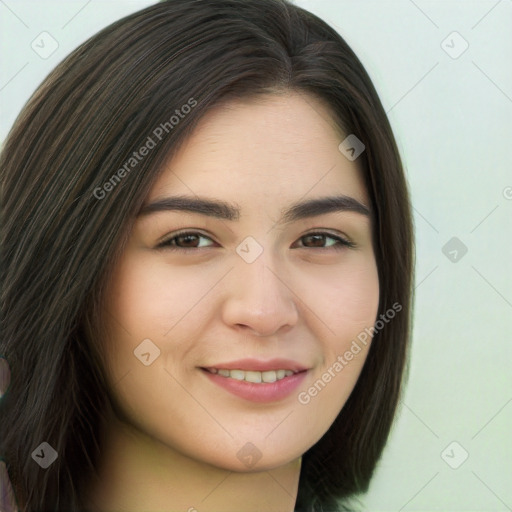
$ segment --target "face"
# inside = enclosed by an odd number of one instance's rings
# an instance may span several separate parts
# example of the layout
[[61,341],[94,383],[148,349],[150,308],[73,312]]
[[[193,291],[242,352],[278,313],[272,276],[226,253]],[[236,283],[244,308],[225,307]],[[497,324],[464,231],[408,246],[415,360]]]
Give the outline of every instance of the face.
[[[141,436],[148,436],[187,457],[233,471],[248,471],[278,467],[298,458],[324,435],[346,402],[358,378],[371,343],[357,341],[357,336],[375,323],[378,308],[379,284],[368,214],[369,201],[357,163],[346,158],[337,147],[346,136],[337,131],[326,107],[313,97],[290,93],[231,103],[210,111],[160,176],[147,198],[145,211],[137,218],[126,248],[114,271],[107,292],[109,337],[104,342],[110,385],[123,419]],[[292,206],[328,197],[341,197],[340,201],[307,206],[291,210]],[[222,207],[192,206],[199,199],[223,203]],[[180,205],[171,199],[181,196]]]

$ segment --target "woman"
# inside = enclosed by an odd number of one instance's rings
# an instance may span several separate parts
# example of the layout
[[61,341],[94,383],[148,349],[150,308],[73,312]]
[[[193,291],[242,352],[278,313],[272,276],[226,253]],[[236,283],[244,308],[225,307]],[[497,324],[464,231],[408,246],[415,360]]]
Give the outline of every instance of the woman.
[[142,510],[305,511],[349,509],[349,498],[366,490],[389,433],[401,389],[407,353],[412,295],[412,225],[406,182],[394,138],[379,98],[363,66],[341,37],[319,18],[283,0],[168,0],[117,21],[80,46],[51,73],[29,101],[13,127],[2,154],[2,332],[0,352],[11,368],[11,384],[2,401],[1,452],[11,479],[19,510]]

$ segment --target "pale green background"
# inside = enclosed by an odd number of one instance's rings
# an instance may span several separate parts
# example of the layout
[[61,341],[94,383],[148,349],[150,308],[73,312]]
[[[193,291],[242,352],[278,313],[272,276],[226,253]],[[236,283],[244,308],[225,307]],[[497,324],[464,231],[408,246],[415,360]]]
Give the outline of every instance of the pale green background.
[[[396,425],[368,494],[361,498],[367,511],[512,511],[512,385],[511,376],[512,350],[512,111],[512,0],[453,1],[433,0],[302,0],[295,2],[330,22],[354,49],[366,67],[389,114],[406,167],[414,206],[417,242],[416,302],[410,379]],[[114,20],[155,2],[145,1],[23,1],[7,0],[0,2],[2,53],[0,87],[1,122],[0,140],[4,139],[20,108],[47,73],[78,44]],[[58,41],[59,49],[45,61],[29,45],[44,30]],[[468,50],[454,60],[440,47],[443,40],[455,30],[470,44]],[[466,245],[469,251],[455,263],[449,260],[441,250],[454,235]],[[456,463],[465,449],[470,457],[457,469],[452,469],[442,457],[443,450],[455,440],[459,444],[444,457]],[[447,40],[456,50],[461,42]]]

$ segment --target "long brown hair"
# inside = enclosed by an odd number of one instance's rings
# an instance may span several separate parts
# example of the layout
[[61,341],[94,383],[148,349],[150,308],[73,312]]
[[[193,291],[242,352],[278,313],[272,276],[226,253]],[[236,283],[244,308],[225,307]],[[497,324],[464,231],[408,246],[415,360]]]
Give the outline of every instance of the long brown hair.
[[[296,511],[337,510],[337,500],[366,491],[389,434],[402,385],[407,356],[412,301],[413,235],[409,197],[400,157],[386,114],[365,68],[340,35],[319,18],[285,0],[167,0],[119,20],[86,41],[52,71],[25,106],[10,133],[1,156],[2,230],[0,355],[6,358],[11,368],[12,384],[0,404],[0,454],[5,458],[22,511],[61,510],[76,511],[84,508],[84,484],[95,467],[100,451],[100,425],[109,400],[101,361],[90,333],[99,328],[104,285],[130,231],[133,220],[166,161],[193,130],[200,118],[218,102],[286,89],[310,94],[323,99],[343,133],[356,135],[367,147],[359,159],[374,216],[374,245],[380,284],[379,316],[398,303],[403,310],[376,335],[356,387],[328,432],[303,457]],[[154,149],[119,177],[119,171],[159,125],[164,127]],[[51,469],[42,472],[30,455],[41,442],[48,442],[59,454]],[[184,116],[175,112],[186,105],[192,106]],[[180,122],[169,121],[176,114]]]

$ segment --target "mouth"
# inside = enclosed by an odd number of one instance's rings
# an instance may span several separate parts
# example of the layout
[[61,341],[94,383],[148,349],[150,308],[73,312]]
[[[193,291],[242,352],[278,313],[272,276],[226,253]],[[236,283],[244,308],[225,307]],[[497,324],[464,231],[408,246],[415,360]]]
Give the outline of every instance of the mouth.
[[222,377],[255,384],[273,383],[282,380],[295,374],[304,372],[308,370],[295,371],[290,369],[281,368],[283,369],[261,371],[237,369],[217,368],[202,368],[203,370],[215,375]]
[[304,381],[309,372],[310,368],[301,365],[292,360],[284,359],[276,359],[269,361],[260,361],[253,359],[246,359],[231,362],[219,363],[214,366],[199,367],[209,382],[222,389],[230,394],[248,401],[259,403],[268,403],[283,400],[290,397],[293,393]]

